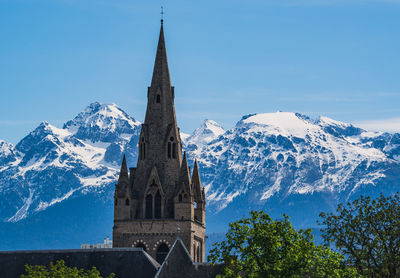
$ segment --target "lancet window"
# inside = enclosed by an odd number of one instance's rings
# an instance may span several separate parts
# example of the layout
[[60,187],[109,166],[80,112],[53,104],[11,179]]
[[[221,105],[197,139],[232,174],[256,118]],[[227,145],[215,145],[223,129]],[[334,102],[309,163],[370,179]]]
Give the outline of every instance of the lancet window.
[[174,137],[170,137],[170,139],[168,143],[168,158],[174,158],[174,160],[177,156],[177,152],[176,147],[177,147],[176,143],[174,139]]
[[153,198],[151,194],[149,194],[146,196],[145,207],[145,216],[147,219],[151,219],[153,216]]
[[159,192],[158,190],[155,196],[155,218],[157,219],[161,218],[161,196]]
[[140,153],[139,155],[141,160],[144,160],[146,157],[146,144],[144,138],[142,138],[140,143],[139,146],[139,153]]

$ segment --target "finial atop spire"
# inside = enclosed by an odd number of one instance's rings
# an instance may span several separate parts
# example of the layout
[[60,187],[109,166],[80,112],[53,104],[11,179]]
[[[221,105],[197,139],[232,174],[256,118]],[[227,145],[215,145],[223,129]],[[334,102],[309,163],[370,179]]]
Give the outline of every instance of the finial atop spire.
[[161,17],[161,25],[163,25],[163,14],[164,16],[163,6],[161,6],[161,13],[160,11]]

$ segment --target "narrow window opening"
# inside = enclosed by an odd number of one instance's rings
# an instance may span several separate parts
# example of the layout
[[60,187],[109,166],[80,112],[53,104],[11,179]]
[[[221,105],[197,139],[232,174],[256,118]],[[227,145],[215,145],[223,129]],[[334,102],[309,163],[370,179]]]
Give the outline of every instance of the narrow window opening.
[[197,250],[196,258],[197,256],[197,262],[200,262],[200,248],[198,245]]
[[160,96],[158,93],[156,97],[156,102],[159,103],[160,103]]
[[140,160],[144,160],[146,155],[146,146],[144,141],[144,137],[143,139],[142,137],[141,142],[139,145],[139,154]]
[[155,196],[155,217],[156,219],[160,219],[161,217],[161,196],[158,190]]
[[172,157],[175,158],[176,158],[176,145],[175,141],[172,145]]
[[128,206],[129,206],[129,202],[130,204],[128,197],[125,201],[125,205]]
[[182,194],[179,194],[179,202],[183,202],[182,201],[183,197],[182,199]]
[[168,142],[168,158],[171,158],[171,144],[172,143]]
[[115,205],[118,205],[118,201],[116,197],[115,200]]
[[147,219],[151,219],[153,216],[153,199],[151,194],[148,194],[146,197],[146,205],[145,216]]

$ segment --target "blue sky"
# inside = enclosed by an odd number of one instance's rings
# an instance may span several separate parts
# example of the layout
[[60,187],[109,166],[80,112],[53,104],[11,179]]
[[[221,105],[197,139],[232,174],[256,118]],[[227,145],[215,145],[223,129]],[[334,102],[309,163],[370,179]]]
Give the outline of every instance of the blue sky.
[[243,115],[262,112],[291,111],[303,113],[313,117],[321,115],[348,122],[358,123],[373,129],[400,130],[400,0],[287,0],[175,1],[92,0],[0,0],[0,139],[16,143],[43,120],[60,127],[92,102],[115,103],[140,121],[144,118],[147,87],[150,83],[159,29],[160,6],[164,5],[166,42],[172,80],[176,94],[176,111],[181,130],[189,134],[206,118],[213,119],[227,128],[232,127]]

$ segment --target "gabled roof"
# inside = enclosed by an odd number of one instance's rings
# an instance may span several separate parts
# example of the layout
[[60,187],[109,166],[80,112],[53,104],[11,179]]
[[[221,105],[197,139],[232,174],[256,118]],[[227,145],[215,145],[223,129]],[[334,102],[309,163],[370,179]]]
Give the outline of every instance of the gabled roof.
[[188,251],[179,236],[174,243],[170,251],[165,259],[163,263],[154,277],[157,278],[172,278],[177,277],[204,278],[208,278],[215,277],[219,274],[223,274],[223,265],[219,264],[213,265],[209,263],[194,263]]
[[171,248],[171,249],[161,266],[159,270],[155,276],[155,278],[168,277],[191,277],[187,275],[190,273],[193,266],[193,262],[191,257],[189,253],[185,247],[181,239],[178,237]]

